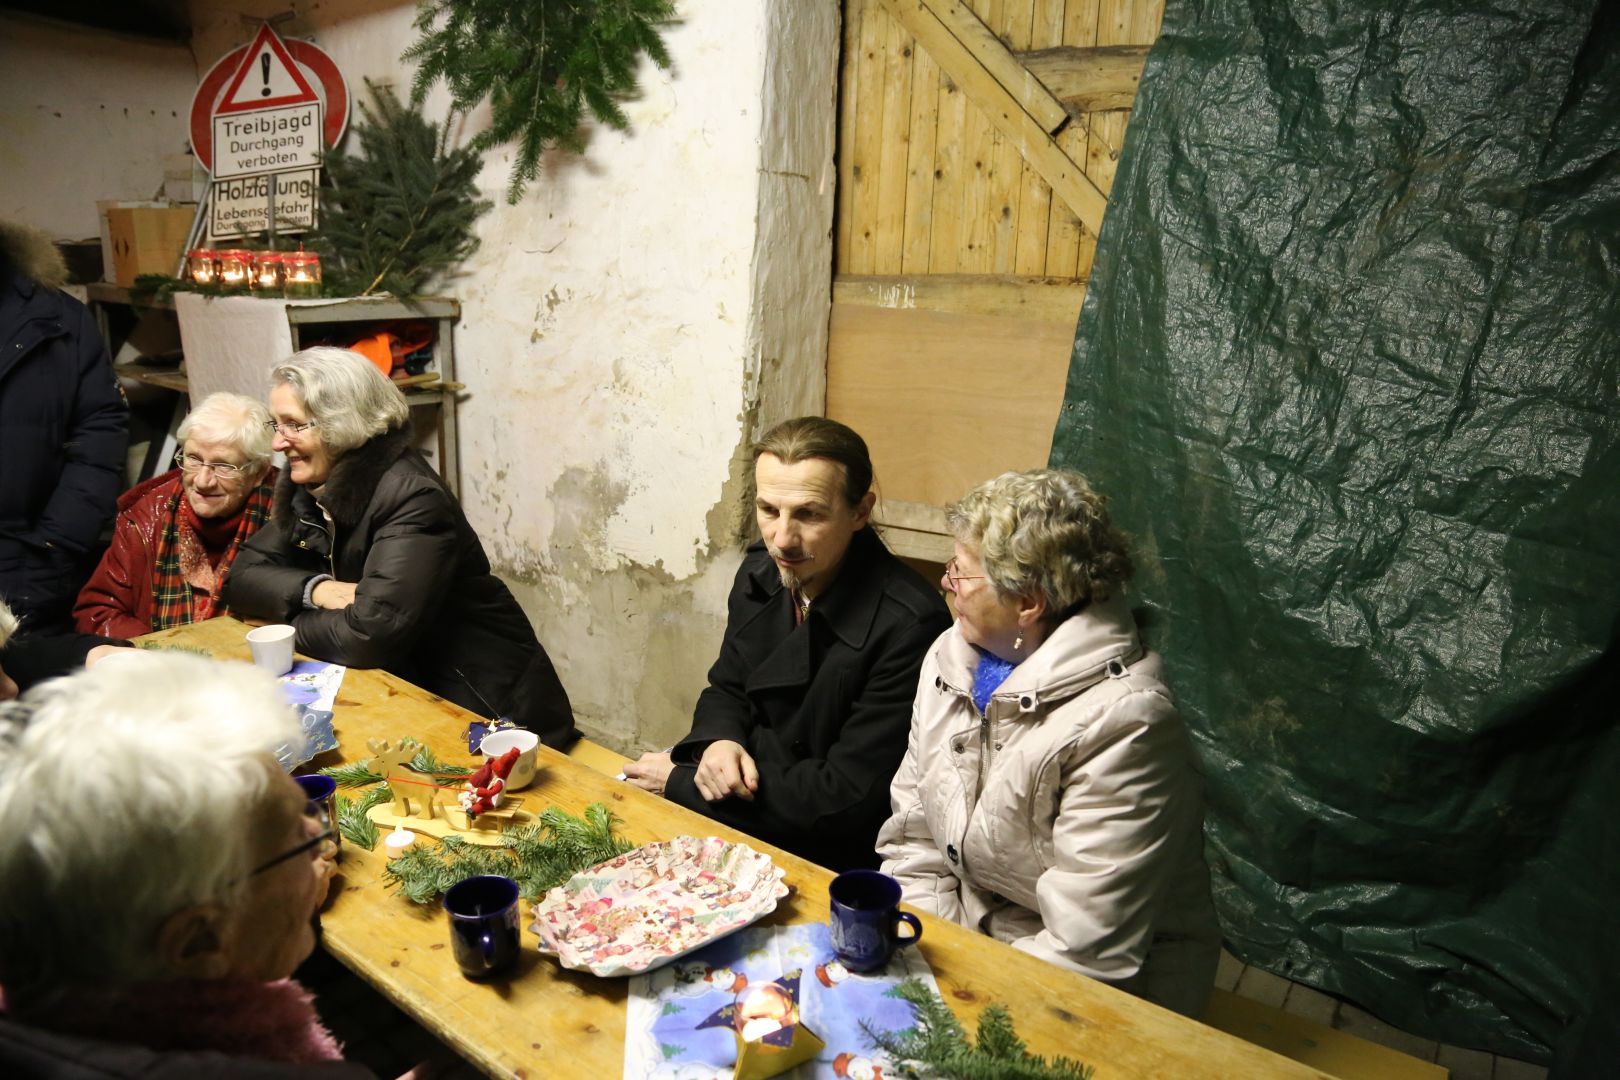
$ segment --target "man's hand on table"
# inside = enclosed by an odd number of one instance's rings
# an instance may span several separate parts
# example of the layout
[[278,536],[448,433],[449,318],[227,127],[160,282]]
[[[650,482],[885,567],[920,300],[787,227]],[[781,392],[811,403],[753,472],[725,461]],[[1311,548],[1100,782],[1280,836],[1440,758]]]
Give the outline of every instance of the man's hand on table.
[[624,767],[623,774],[626,780],[639,787],[654,794],[662,795],[669,775],[674,765],[669,752],[649,752],[644,754],[636,761],[627,763]]
[[741,744],[730,740],[717,740],[706,747],[696,770],[695,783],[704,800],[715,802],[732,795],[750,802],[758,788],[758,773],[756,763]]
[[354,602],[357,584],[329,579],[317,583],[310,594],[310,601],[318,608],[330,610],[340,610],[349,606]]

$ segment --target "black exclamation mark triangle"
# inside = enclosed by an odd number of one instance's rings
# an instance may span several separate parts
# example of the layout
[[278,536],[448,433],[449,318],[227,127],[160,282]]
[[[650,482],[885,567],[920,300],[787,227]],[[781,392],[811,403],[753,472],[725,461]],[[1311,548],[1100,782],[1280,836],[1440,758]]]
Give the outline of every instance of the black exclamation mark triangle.
[[261,90],[261,96],[268,96],[272,93],[269,84],[269,76],[271,60],[268,50],[260,55],[260,63],[263,82],[265,84]]

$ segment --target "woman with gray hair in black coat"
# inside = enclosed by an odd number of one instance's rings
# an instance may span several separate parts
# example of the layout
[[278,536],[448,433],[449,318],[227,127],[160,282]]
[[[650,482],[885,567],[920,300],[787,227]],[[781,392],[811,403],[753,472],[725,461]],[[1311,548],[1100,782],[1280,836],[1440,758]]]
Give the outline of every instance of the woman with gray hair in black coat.
[[538,733],[546,744],[562,748],[577,738],[567,695],[528,620],[505,584],[493,575],[484,550],[453,495],[411,442],[408,405],[400,391],[364,358],[348,350],[312,347],[274,368],[269,402],[275,433],[273,445],[288,461],[277,486],[271,520],[245,545],[229,572],[222,593],[232,611],[294,625],[299,652],[355,667],[379,667],[485,717],[503,716]]

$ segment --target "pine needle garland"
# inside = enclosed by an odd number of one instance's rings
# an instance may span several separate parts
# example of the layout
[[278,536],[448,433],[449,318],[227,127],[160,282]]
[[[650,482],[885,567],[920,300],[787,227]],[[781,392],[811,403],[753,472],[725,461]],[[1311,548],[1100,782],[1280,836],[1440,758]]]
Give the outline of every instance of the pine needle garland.
[[614,833],[615,818],[604,804],[592,803],[581,818],[556,807],[549,807],[535,823],[505,829],[500,847],[473,845],[456,836],[447,837],[435,845],[418,844],[390,862],[385,872],[389,884],[414,903],[431,903],[457,882],[479,874],[498,874],[518,880],[523,898],[535,900],[577,872],[633,849],[635,845]]
[[946,1077],[958,1080],[1091,1080],[1092,1068],[1062,1056],[1050,1060],[1031,1054],[1017,1034],[1007,1008],[998,1002],[987,1006],[981,1014],[976,1041],[970,1041],[964,1028],[941,998],[918,979],[910,977],[886,993],[910,1003],[916,1009],[917,1026],[903,1031],[878,1031],[863,1020],[860,1025],[873,1044],[898,1063],[894,1075],[914,1077]]
[[450,148],[447,129],[428,122],[416,108],[404,106],[390,88],[366,81],[374,104],[359,103],[362,120],[350,131],[363,156],[334,149],[322,159],[330,188],[323,188],[319,229],[309,240],[322,257],[324,294],[357,297],[381,291],[405,298],[422,295],[429,284],[448,275],[479,246],[473,225],[493,204],[478,197],[479,154],[470,147]]
[[671,64],[658,28],[675,17],[673,0],[421,0],[414,26],[423,36],[402,57],[420,63],[412,88],[412,100],[419,105],[435,82],[443,79],[450,89],[454,109],[466,113],[487,100],[491,111],[490,125],[469,144],[477,152],[515,141],[516,157],[507,192],[508,203],[517,203],[527,183],[537,178],[541,154],[557,144],[577,152],[584,148],[580,130],[588,113],[615,130],[626,130],[629,122],[618,101],[635,89],[635,72],[642,53],[664,70]]

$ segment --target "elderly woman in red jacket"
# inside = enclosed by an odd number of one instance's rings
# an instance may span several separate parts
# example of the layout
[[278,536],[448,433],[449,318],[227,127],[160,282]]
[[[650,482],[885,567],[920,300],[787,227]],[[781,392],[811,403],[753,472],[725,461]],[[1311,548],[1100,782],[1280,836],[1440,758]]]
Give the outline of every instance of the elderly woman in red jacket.
[[121,495],[111,545],[77,600],[73,618],[79,632],[125,638],[225,614],[219,588],[238,550],[269,516],[277,472],[271,465],[270,415],[262,403],[241,395],[217,392],[203,400],[180,424],[176,468]]

